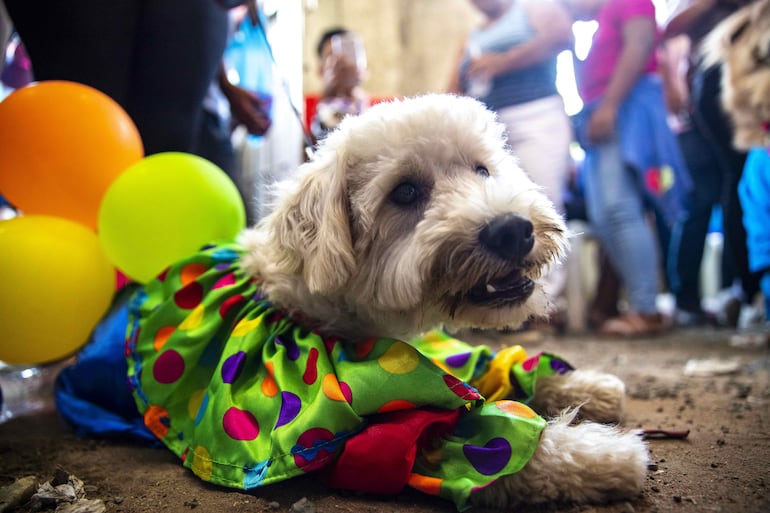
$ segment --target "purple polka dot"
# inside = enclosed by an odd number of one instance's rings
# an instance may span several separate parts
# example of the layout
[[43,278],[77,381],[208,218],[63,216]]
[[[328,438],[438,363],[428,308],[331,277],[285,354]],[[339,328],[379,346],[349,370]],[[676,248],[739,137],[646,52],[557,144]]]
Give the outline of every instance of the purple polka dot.
[[301,398],[290,392],[282,392],[281,395],[282,403],[278,419],[275,425],[275,429],[286,424],[287,424],[296,418],[301,409]]
[[552,359],[550,363],[551,368],[555,373],[560,374],[564,374],[574,369],[571,366],[562,360],[556,359]]
[[291,361],[295,361],[299,358],[300,354],[299,348],[297,344],[293,339],[289,339],[288,342],[284,342],[280,337],[276,337],[275,341],[277,345],[285,346],[286,350],[287,356]]
[[259,427],[258,422],[254,415],[250,412],[233,407],[231,407],[225,413],[223,417],[223,427],[226,434],[232,439],[242,441],[248,441],[256,439],[259,434]]
[[181,377],[184,372],[185,366],[184,358],[175,350],[167,350],[158,356],[153,365],[153,376],[156,381],[163,384],[170,384],[175,382]]
[[242,369],[247,356],[245,352],[241,351],[228,357],[223,364],[221,369],[222,379],[224,383],[231,384],[236,381]]
[[484,475],[493,475],[501,471],[509,462],[511,458],[512,452],[511,446],[506,439],[497,437],[490,440],[482,447],[468,444],[463,446],[463,453],[468,460],[478,472]]
[[471,354],[470,352],[465,353],[449,356],[446,360],[447,365],[454,368],[460,368],[466,365],[470,358]]

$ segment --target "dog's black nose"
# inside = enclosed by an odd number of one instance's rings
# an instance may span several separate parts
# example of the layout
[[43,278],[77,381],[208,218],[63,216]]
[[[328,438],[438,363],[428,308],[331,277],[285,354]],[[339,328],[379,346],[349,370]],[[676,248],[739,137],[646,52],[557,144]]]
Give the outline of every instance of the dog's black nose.
[[479,235],[479,239],[483,246],[498,256],[508,260],[520,261],[532,250],[534,243],[533,224],[526,218],[517,214],[507,214],[495,218],[488,224],[484,228]]

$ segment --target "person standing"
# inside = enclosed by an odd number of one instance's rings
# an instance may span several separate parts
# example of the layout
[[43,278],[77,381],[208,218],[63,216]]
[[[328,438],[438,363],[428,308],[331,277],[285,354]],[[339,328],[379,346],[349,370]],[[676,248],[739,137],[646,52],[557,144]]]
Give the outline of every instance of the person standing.
[[681,196],[689,187],[689,180],[677,142],[667,122],[667,114],[656,54],[658,35],[654,6],[651,0],[561,0],[576,20],[597,20],[598,28],[585,61],[579,63],[577,77],[578,89],[585,105],[578,119],[577,137],[586,152],[584,175],[589,218],[626,290],[630,307],[627,311],[605,321],[599,328],[599,334],[611,336],[647,336],[659,334],[668,327],[668,321],[657,311],[656,298],[662,280],[661,249],[657,245],[655,232],[647,214],[653,211],[658,229],[667,229],[681,213]]

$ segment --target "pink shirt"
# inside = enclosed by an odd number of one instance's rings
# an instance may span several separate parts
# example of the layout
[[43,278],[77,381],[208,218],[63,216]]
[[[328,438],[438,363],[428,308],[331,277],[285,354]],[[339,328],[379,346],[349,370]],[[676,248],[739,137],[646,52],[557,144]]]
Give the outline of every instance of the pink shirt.
[[[637,17],[646,17],[655,21],[655,8],[651,0],[608,0],[597,14],[598,29],[594,35],[591,48],[585,61],[581,67],[582,71],[578,81],[578,86],[581,98],[586,104],[590,103],[603,95],[609,83],[620,56],[623,43],[623,28],[628,21]],[[657,64],[656,51],[651,51],[644,69],[646,73],[657,71]]]

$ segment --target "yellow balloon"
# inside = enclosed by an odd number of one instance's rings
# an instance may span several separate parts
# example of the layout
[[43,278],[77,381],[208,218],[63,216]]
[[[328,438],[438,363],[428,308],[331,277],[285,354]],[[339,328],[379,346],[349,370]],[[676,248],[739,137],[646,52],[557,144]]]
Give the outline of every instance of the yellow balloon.
[[97,237],[91,230],[76,222],[61,218],[45,216],[23,216],[0,222],[0,360],[15,364],[37,364],[58,360],[73,353],[87,342],[90,333],[109,308],[115,287],[115,271],[100,245]]
[[233,240],[245,226],[245,209],[237,188],[227,175],[214,164],[200,157],[184,153],[171,152],[152,155],[130,166],[111,184],[102,201],[98,216],[98,235],[106,253],[114,265],[130,278],[142,283],[146,283],[174,262],[190,255],[207,243]]

